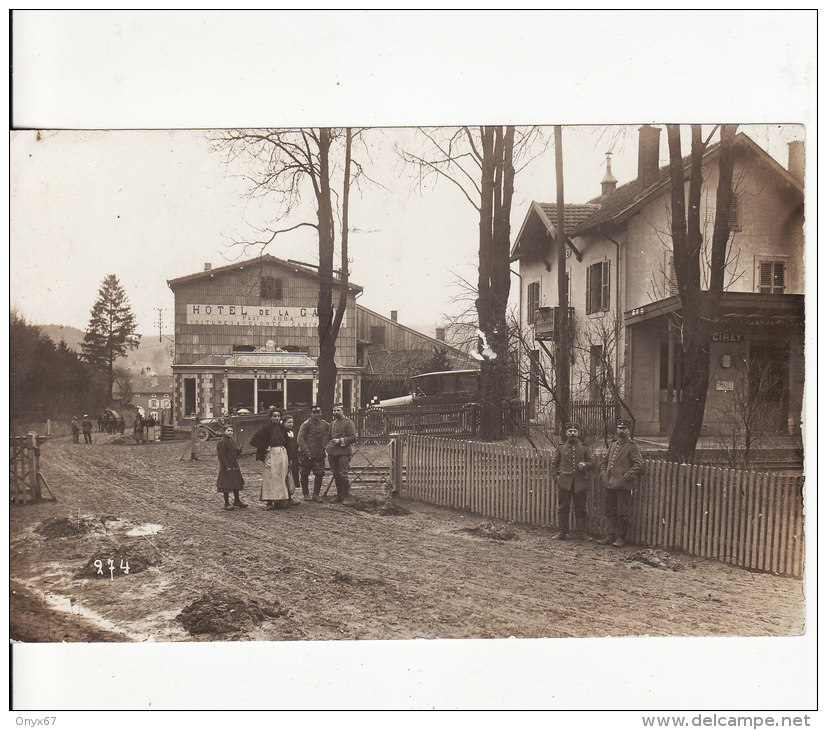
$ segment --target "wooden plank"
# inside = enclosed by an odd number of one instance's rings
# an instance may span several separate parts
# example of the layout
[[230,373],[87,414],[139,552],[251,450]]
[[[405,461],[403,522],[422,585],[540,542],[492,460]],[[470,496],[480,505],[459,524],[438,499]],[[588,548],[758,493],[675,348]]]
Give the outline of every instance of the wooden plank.
[[760,523],[759,568],[763,571],[770,571],[770,566],[769,553],[771,549],[772,526],[772,499],[773,475],[768,473],[763,475],[761,496]]
[[776,474],[771,474],[768,481],[766,527],[765,565],[768,572],[778,574],[777,546],[778,542],[777,535],[779,525],[778,482],[780,477]]
[[725,473],[723,469],[716,467],[714,468],[715,476],[714,482],[715,488],[713,506],[714,513],[713,534],[711,553],[711,557],[720,560],[724,551],[723,547],[725,540],[725,531],[727,508],[725,497]]
[[666,519],[664,546],[669,549],[675,547],[675,539],[676,529],[675,522],[676,518],[675,514],[676,510],[675,508],[677,489],[677,477],[678,465],[674,462],[668,462],[666,467],[665,492],[665,521]]
[[799,494],[799,482],[797,482],[795,490],[795,518],[794,522],[795,530],[794,536],[795,542],[795,547],[794,551],[795,559],[795,576],[802,578],[805,565],[805,519],[803,499],[803,492]]
[[757,537],[757,518],[758,496],[757,476],[755,472],[747,472],[747,507],[746,514],[747,520],[746,539],[744,540],[745,552],[743,566],[750,568],[755,568],[755,545]]
[[655,461],[654,484],[654,504],[652,530],[649,543],[654,546],[658,546],[663,544],[664,523],[664,512],[665,508],[664,499],[664,484],[666,467],[665,462]]
[[699,543],[697,547],[700,555],[704,557],[710,557],[709,539],[710,531],[710,506],[712,487],[712,481],[711,468],[705,465],[700,471],[700,481],[702,484],[702,489],[700,507],[700,524]]
[[783,535],[782,545],[783,551],[783,575],[793,575],[795,571],[795,562],[793,552],[794,521],[795,517],[794,503],[796,490],[796,482],[794,478],[788,477],[786,481],[786,489],[784,497],[785,511],[784,523],[785,527]]

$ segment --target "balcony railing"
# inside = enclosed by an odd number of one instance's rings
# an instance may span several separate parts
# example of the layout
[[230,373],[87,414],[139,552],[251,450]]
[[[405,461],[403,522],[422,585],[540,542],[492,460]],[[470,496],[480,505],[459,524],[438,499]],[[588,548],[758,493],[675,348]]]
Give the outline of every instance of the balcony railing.
[[[559,307],[539,307],[537,311],[534,323],[535,335],[535,340],[554,340],[558,329],[559,314],[558,313]],[[568,312],[569,332],[572,332],[572,325],[574,317],[574,307],[569,307]]]

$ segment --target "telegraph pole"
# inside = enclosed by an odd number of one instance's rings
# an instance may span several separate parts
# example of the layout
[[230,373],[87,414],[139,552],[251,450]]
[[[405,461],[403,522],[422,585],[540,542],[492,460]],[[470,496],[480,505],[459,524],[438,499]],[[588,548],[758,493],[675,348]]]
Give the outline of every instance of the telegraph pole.
[[162,317],[164,308],[159,308],[155,308],[158,313],[159,338],[159,342],[163,342],[162,328],[162,324],[163,320]]
[[558,317],[555,326],[557,341],[556,363],[557,397],[556,407],[558,427],[562,438],[566,422],[569,418],[570,402],[570,354],[571,344],[569,340],[568,311],[569,306],[566,264],[566,239],[564,211],[564,193],[562,143],[562,129],[560,125],[554,125],[557,204],[556,238],[557,248]]

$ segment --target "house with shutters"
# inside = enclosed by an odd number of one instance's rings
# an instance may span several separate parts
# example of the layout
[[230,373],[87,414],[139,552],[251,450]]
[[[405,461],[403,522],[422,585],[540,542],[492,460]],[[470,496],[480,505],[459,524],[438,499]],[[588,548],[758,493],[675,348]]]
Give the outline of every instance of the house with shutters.
[[[619,186],[612,172],[609,154],[599,196],[585,203],[565,205],[566,265],[573,349],[571,399],[593,403],[606,398],[606,377],[614,377],[626,415],[634,420],[637,435],[662,435],[670,433],[681,397],[682,372],[680,310],[671,251],[669,169],[659,166],[660,129],[645,124],[639,130],[638,178]],[[714,433],[726,414],[736,390],[748,398],[760,389],[767,409],[774,414],[774,430],[795,435],[800,427],[804,379],[804,142],[790,142],[788,164],[785,168],[743,132],[735,139],[734,198],[730,214],[731,231],[720,316],[710,341],[711,372],[703,433]],[[540,420],[554,417],[548,394],[539,386],[538,369],[553,367],[557,297],[556,205],[532,201],[512,248],[511,259],[519,262],[521,327],[526,334],[526,370],[531,372],[522,394]],[[719,147],[713,143],[704,154],[701,222],[706,247],[710,243],[714,221]],[[702,277],[708,277],[708,264],[702,263]]]

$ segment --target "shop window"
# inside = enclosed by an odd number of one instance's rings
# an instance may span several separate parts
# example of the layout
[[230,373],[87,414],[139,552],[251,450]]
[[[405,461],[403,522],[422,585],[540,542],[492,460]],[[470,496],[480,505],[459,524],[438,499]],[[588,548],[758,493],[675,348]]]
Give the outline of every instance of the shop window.
[[370,331],[370,338],[372,344],[385,344],[385,327],[380,325],[378,326],[371,326]]
[[781,260],[763,260],[758,262],[757,266],[758,290],[760,294],[783,294],[785,291],[785,283],[786,263]]
[[262,276],[260,280],[260,298],[263,300],[282,300],[282,281],[283,280],[267,276]]
[[610,294],[610,261],[602,261],[588,266],[586,270],[587,277],[586,286],[586,313],[589,314],[597,312],[609,310]]
[[528,324],[535,324],[540,304],[540,281],[529,283],[527,289],[527,305],[526,303],[527,320]]

